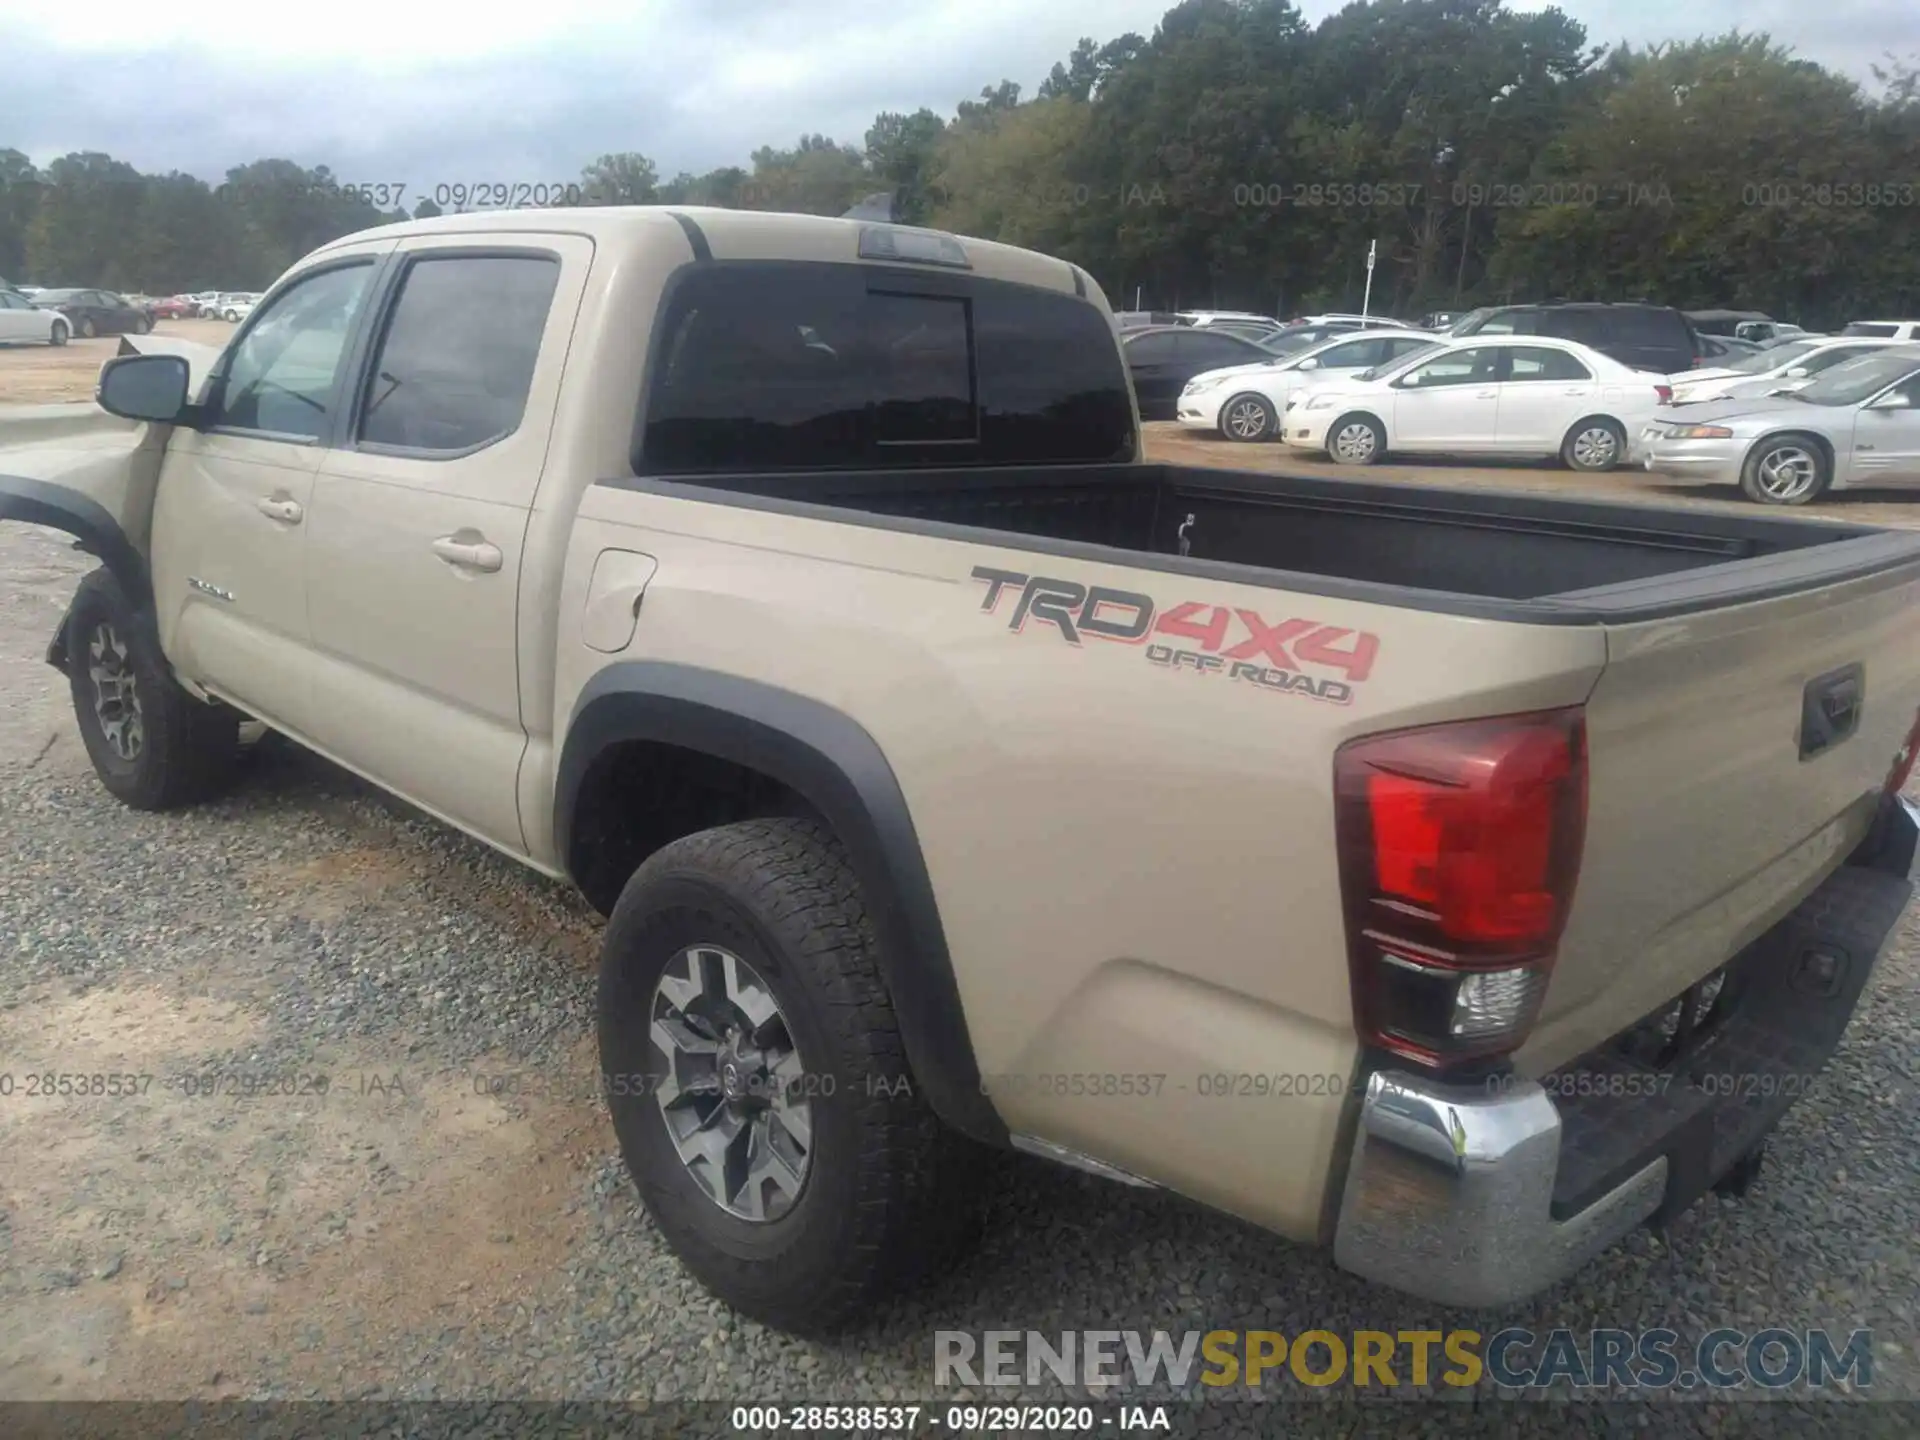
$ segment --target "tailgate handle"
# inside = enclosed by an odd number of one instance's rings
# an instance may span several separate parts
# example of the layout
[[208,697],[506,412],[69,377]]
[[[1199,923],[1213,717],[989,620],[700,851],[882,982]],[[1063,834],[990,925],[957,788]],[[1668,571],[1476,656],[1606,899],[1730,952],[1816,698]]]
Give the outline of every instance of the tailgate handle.
[[1803,707],[1800,731],[1799,756],[1804,761],[1825,753],[1852,736],[1858,729],[1864,696],[1864,667],[1858,663],[1809,681],[1803,693]]

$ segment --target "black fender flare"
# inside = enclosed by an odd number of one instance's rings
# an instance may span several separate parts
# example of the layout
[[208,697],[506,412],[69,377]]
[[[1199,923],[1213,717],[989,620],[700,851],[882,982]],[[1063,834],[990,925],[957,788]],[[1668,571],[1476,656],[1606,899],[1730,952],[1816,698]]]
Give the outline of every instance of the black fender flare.
[[956,1129],[986,1143],[1006,1145],[1009,1133],[982,1086],[932,885],[904,793],[880,746],[856,720],[824,703],[766,684],[675,662],[629,661],[608,666],[593,677],[576,702],[557,766],[554,817],[556,851],[569,875],[577,873],[570,845],[580,792],[595,759],[613,745],[632,740],[659,742],[702,753],[763,773],[796,792],[826,820],[846,847],[877,929],[882,969],[913,1073],[937,1116]]
[[[151,582],[145,558],[129,539],[113,515],[93,499],[70,488],[27,477],[0,475],[0,521],[19,521],[62,530],[75,536],[79,549],[100,559],[120,582],[121,587],[142,611],[151,611]],[[64,616],[45,657],[55,668],[66,668],[67,625]]]

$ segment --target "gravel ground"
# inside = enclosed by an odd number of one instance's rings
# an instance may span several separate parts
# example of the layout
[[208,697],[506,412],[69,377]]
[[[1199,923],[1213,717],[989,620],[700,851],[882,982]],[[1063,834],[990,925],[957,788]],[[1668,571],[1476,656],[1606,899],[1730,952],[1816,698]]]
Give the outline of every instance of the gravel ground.
[[[67,716],[62,682],[38,657],[84,561],[44,532],[0,531],[0,851],[0,1071],[151,1075],[140,1095],[0,1098],[0,1397],[15,1399],[928,1400],[935,1329],[1376,1329],[1670,1327],[1690,1338],[1717,1326],[1874,1331],[1876,1396],[1910,1403],[1816,1407],[1657,1405],[1643,1411],[1507,1403],[1487,1390],[1433,1410],[1294,1404],[1278,1419],[1221,1401],[1206,1409],[1207,1433],[1352,1433],[1913,1434],[1916,1428],[1915,1070],[1920,931],[1910,915],[1834,1065],[1778,1133],[1768,1170],[1746,1201],[1708,1200],[1662,1237],[1642,1232],[1539,1300],[1498,1316],[1450,1311],[1363,1286],[1312,1254],[1182,1203],[1019,1159],[1008,1162],[981,1251],[962,1271],[837,1344],[802,1343],[735,1320],[686,1279],[634,1202],[594,1089],[589,997],[599,923],[576,898],[288,746],[263,741],[246,784],[220,804],[165,817],[122,810],[93,782]],[[718,1411],[686,1433],[727,1429]]]

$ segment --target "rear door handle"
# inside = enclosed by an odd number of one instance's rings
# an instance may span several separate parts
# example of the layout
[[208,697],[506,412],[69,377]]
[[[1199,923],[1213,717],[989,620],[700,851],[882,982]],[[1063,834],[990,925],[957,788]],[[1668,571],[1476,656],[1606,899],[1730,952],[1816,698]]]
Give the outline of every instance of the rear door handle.
[[434,553],[446,562],[459,568],[488,573],[497,572],[502,568],[503,555],[498,547],[486,541],[475,532],[463,530],[451,535],[437,538],[430,544]]
[[270,518],[289,524],[299,524],[303,516],[303,509],[297,502],[282,493],[271,497],[261,497],[256,502],[257,509]]
[[1498,394],[1498,390],[1484,390],[1486,391],[1476,392],[1474,398],[1497,398]]

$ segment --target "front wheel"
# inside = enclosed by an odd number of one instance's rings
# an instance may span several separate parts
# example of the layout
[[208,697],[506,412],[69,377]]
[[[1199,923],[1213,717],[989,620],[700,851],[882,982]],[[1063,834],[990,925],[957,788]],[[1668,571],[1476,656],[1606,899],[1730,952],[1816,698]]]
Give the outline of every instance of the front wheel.
[[136,323],[136,334],[145,335],[152,331],[154,323],[150,316],[142,316]]
[[238,715],[228,708],[197,701],[174,680],[153,636],[151,616],[134,605],[110,571],[96,570],[81,582],[70,610],[65,635],[70,690],[81,738],[103,787],[130,808],[162,811],[211,797],[229,783],[239,769]]
[[1336,462],[1351,465],[1370,465],[1378,462],[1386,452],[1386,435],[1379,421],[1371,416],[1363,414],[1342,416],[1328,428],[1326,443],[1327,454]]
[[81,321],[79,327],[79,333],[82,338],[92,339],[96,334],[95,322],[89,317],[84,317]]
[[978,1227],[984,1151],[942,1125],[914,1084],[879,964],[874,928],[856,876],[838,840],[812,820],[781,818],[731,824],[678,840],[651,856],[627,882],[606,930],[599,985],[598,1027],[602,1080],[622,1154],[645,1205],[670,1247],[708,1290],[744,1315],[793,1334],[829,1333],[957,1256]]
[[1596,416],[1579,421],[1568,431],[1561,448],[1561,458],[1570,469],[1592,473],[1605,473],[1614,469],[1624,460],[1627,450],[1627,442],[1623,426],[1611,418]]
[[1223,437],[1236,442],[1251,443],[1266,440],[1274,433],[1275,415],[1271,404],[1260,395],[1248,393],[1233,396],[1221,407],[1219,425]]
[[55,321],[50,328],[49,345],[56,347],[64,346],[69,340],[69,330],[67,324],[63,321]]
[[1751,499],[1765,504],[1796,506],[1808,504],[1825,492],[1831,478],[1831,468],[1824,451],[1807,436],[1789,435],[1769,439],[1756,446],[1748,456],[1742,471],[1741,489]]

